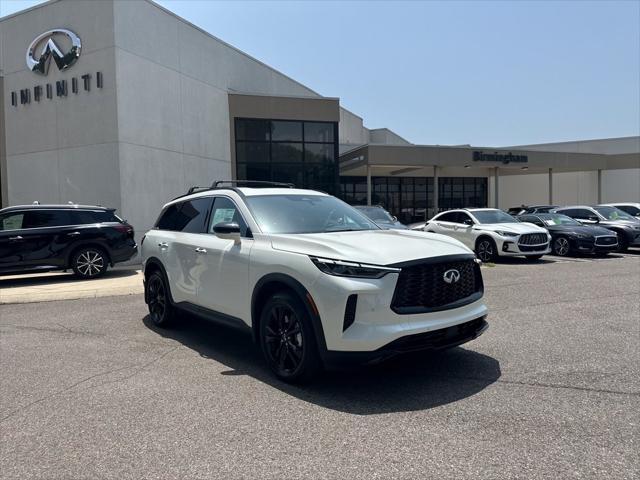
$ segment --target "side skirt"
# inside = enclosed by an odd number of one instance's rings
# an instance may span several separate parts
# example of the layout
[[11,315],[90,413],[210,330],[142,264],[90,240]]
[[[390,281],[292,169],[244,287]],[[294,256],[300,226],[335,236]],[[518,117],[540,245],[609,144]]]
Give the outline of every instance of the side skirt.
[[238,318],[215,311],[187,302],[179,302],[173,305],[178,309],[203,319],[223,326],[232,328],[247,333],[251,334],[251,328],[245,322]]

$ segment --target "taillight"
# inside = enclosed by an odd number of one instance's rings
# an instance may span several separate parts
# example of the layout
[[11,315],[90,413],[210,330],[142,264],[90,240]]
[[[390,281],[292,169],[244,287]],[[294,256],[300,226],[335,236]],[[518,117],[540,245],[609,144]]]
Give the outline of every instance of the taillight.
[[133,229],[132,227],[128,225],[119,224],[114,226],[115,229],[119,232],[131,235],[132,237],[133,233]]

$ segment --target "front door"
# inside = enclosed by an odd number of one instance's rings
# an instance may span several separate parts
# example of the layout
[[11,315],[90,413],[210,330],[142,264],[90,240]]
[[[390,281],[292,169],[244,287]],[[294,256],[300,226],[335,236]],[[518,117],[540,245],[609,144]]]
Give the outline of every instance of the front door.
[[[217,196],[214,201],[208,224],[207,234],[201,236],[199,247],[206,251],[200,254],[202,258],[206,259],[206,267],[200,274],[200,280],[197,296],[199,305],[211,310],[238,318],[242,318],[247,309],[242,307],[251,301],[247,297],[247,291],[249,272],[249,256],[254,241],[247,236],[247,225],[235,203],[230,198],[223,196]],[[232,222],[239,224],[241,231],[241,240],[237,244],[234,240],[219,238],[213,232],[213,227],[218,223],[227,223]]]

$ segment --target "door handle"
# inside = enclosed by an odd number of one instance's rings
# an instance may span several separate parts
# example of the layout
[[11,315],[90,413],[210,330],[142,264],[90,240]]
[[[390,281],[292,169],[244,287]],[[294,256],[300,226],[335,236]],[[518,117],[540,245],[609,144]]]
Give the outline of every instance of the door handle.
[[76,231],[72,232],[70,232],[66,235],[71,236],[77,236],[81,234],[80,232]]
[[196,248],[195,249],[196,253],[202,254],[206,254],[207,252],[207,250],[203,248],[198,247]]
[[8,240],[11,241],[18,241],[23,240],[23,237],[18,235],[18,236],[11,237],[10,236]]
[[166,242],[160,242],[159,244],[158,242],[158,247],[160,247],[162,249],[167,249],[168,247],[168,243]]

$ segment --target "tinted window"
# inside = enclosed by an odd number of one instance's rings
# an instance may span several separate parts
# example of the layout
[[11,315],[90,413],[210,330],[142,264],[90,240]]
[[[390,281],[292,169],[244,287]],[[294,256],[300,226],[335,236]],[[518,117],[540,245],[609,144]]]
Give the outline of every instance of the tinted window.
[[312,142],[333,143],[334,139],[334,125],[331,123],[325,123],[305,122],[304,127],[304,136],[305,142]]
[[603,206],[593,208],[601,215],[608,220],[633,220],[633,217],[625,212],[617,208],[608,206]]
[[94,219],[95,222],[114,222],[123,223],[123,220],[116,215],[113,211],[92,211],[88,213],[90,213]]
[[198,198],[182,203],[180,208],[175,227],[177,230],[188,233],[202,233],[206,231],[205,224],[207,215],[212,202],[212,198]]
[[219,223],[236,223],[240,226],[241,236],[247,236],[247,226],[241,214],[234,203],[229,199],[225,197],[215,197],[214,205],[209,223],[209,232],[213,234],[213,228]]
[[89,212],[82,210],[76,211],[69,211],[69,219],[70,225],[85,225],[91,223],[98,223],[98,220],[91,214],[94,212]]
[[188,233],[202,233],[206,231],[205,226],[206,219],[212,200],[210,197],[202,197],[169,206],[161,216],[157,224],[157,228],[163,230],[181,231]]
[[576,209],[572,210],[573,214],[572,217],[583,219],[588,219],[591,217],[596,217],[596,214],[586,209]]
[[636,206],[624,205],[619,205],[621,206],[617,206],[617,208],[631,215],[636,215],[640,214],[640,208],[634,207]]
[[13,212],[0,217],[0,230],[15,230],[23,228],[24,212]]
[[532,223],[539,226],[544,226],[543,222],[537,217],[535,216],[522,216],[518,218],[521,222],[525,222]]
[[458,223],[458,213],[456,212],[449,212],[441,215],[436,219],[434,220],[439,221],[457,223]]
[[302,142],[302,122],[288,121],[272,121],[272,141],[287,141]]
[[23,228],[33,228],[52,227],[68,225],[70,224],[70,219],[68,211],[60,210],[59,211],[53,210],[34,210],[25,212],[23,223]]
[[474,223],[469,215],[463,212],[458,212],[457,222],[462,224],[469,225],[473,225],[473,223]]

